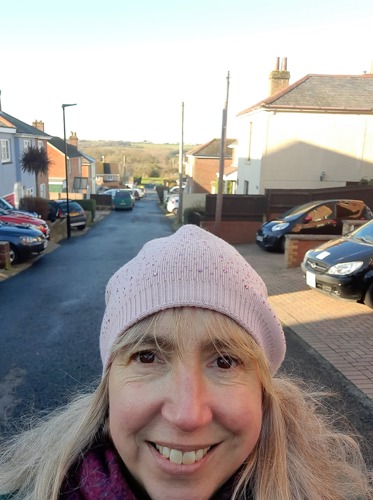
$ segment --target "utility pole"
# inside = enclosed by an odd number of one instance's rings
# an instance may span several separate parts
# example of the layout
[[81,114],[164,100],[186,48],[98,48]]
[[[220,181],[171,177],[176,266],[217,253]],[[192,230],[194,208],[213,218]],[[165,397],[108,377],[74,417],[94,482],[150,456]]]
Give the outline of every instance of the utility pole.
[[227,115],[228,107],[229,91],[230,75],[229,70],[227,76],[226,95],[226,99],[222,114],[222,126],[221,137],[220,150],[219,167],[218,190],[216,202],[214,231],[214,234],[218,236],[220,235],[221,220],[222,216],[223,194],[223,185],[224,169],[225,161],[226,139]]
[[183,199],[183,160],[184,138],[184,102],[182,102],[181,121],[181,138],[179,148],[179,196],[178,219],[178,224],[182,224]]

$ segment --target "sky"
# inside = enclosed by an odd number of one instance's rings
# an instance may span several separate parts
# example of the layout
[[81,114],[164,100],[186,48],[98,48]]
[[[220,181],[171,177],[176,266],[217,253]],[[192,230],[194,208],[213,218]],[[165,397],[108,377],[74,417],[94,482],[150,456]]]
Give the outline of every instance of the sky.
[[238,126],[237,113],[268,97],[269,74],[275,67],[277,57],[286,58],[291,84],[308,74],[360,74],[372,71],[373,55],[372,35],[373,15],[373,0],[281,0],[232,0],[228,2],[220,0],[132,0],[108,0],[97,2],[90,0],[65,0],[61,2],[19,0],[3,4],[0,13],[0,85],[2,110],[29,124],[36,120],[43,120],[47,134],[63,137],[62,104],[73,103],[78,105],[65,109],[67,137],[74,130],[80,140],[119,140],[137,142],[172,143],[201,144],[221,136],[223,107],[228,103],[227,137],[234,138]]

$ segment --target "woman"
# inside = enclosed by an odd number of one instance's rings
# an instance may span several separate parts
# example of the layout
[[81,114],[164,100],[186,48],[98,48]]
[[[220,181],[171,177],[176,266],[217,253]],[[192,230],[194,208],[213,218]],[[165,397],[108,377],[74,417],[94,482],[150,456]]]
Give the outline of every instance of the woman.
[[323,416],[316,398],[286,376],[276,374],[285,356],[285,343],[283,331],[268,302],[264,283],[247,262],[226,242],[195,226],[186,225],[173,235],[148,242],[135,258],[116,272],[106,287],[106,308],[101,329],[100,344],[103,372],[99,386],[90,394],[82,395],[31,429],[2,446],[0,468],[0,494],[12,493],[12,498],[40,500],[67,499],[160,499],[201,500],[213,499],[298,500],[373,499],[369,478],[357,440],[332,428],[327,417]]

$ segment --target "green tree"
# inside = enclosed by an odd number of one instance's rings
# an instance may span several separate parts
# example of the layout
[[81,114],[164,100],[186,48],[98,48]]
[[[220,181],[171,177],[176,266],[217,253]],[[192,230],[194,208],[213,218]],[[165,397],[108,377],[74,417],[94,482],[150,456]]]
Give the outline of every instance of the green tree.
[[31,146],[25,150],[22,156],[21,162],[22,166],[21,167],[23,172],[32,173],[35,175],[36,187],[36,196],[40,196],[39,190],[38,177],[39,174],[48,174],[49,168],[52,163],[48,156],[47,151],[43,148],[39,148]]

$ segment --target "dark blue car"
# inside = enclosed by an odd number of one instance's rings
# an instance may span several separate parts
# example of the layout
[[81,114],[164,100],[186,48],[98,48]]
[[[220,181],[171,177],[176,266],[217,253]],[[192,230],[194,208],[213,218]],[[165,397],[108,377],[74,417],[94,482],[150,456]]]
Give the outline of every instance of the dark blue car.
[[0,221],[0,241],[5,241],[9,242],[10,250],[10,258],[11,264],[15,264],[30,257],[35,254],[39,254],[47,248],[48,241],[41,231],[22,225],[8,224]]
[[343,220],[369,220],[373,218],[372,211],[360,200],[340,200],[319,200],[310,202],[293,208],[281,216],[265,223],[261,226],[256,235],[256,241],[258,245],[267,250],[276,250],[284,253],[285,247],[285,236],[288,234],[320,234],[341,235],[343,227]]

